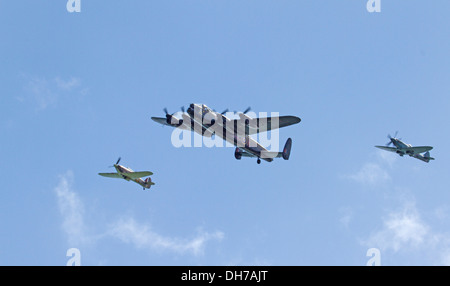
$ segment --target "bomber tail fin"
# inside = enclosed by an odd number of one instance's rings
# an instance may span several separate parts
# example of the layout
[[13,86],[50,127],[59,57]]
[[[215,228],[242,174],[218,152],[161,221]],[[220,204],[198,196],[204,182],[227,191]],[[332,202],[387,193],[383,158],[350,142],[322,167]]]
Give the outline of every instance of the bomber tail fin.
[[289,159],[292,145],[292,139],[290,138],[288,138],[286,142],[282,152],[281,153],[282,156],[284,160],[288,160]]
[[265,151],[261,152],[261,158],[267,160],[265,161],[269,160],[269,162],[273,160],[273,158],[278,158],[282,157],[284,160],[288,160],[289,159],[292,145],[292,139],[290,138],[288,138],[286,142],[282,152],[275,152]]

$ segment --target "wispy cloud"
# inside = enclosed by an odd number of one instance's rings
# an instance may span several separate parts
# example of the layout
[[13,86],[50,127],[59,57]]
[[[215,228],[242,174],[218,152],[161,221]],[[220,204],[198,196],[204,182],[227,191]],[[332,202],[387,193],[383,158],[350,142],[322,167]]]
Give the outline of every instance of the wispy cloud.
[[396,252],[400,250],[417,248],[421,246],[425,241],[430,239],[430,228],[421,218],[413,202],[408,202],[398,211],[393,211],[388,214],[386,218],[383,219],[383,227],[379,230],[373,233],[366,242],[367,245],[375,246],[381,250],[392,250]]
[[56,103],[57,99],[57,95],[54,90],[50,88],[48,80],[40,78],[31,78],[25,87],[25,91],[28,93],[27,96],[18,98],[20,102],[30,101],[34,101],[37,106],[38,110],[42,110],[47,108],[47,107]]
[[390,168],[392,168],[399,157],[398,156],[398,155],[391,152],[389,152],[381,150],[375,150],[377,151],[376,155],[378,159],[378,163],[382,164],[389,167]]
[[387,171],[378,164],[374,163],[365,163],[360,170],[353,174],[348,175],[348,178],[353,180],[362,184],[366,184],[373,185],[377,183],[384,182],[390,179],[390,177]]
[[210,240],[221,240],[224,236],[223,232],[217,231],[212,233],[206,232],[201,230],[193,239],[177,238],[173,238],[161,235],[150,228],[149,224],[139,223],[133,218],[127,218],[121,219],[113,224],[109,232],[113,236],[118,238],[124,242],[133,244],[136,248],[145,249],[152,251],[156,251],[167,250],[182,254],[189,253],[196,255],[203,254],[206,243]]
[[89,239],[89,237],[86,233],[86,228],[84,218],[84,206],[78,194],[72,189],[73,177],[73,173],[69,170],[67,173],[61,176],[59,183],[54,190],[55,194],[56,194],[58,207],[62,217],[62,227],[68,238],[69,243],[73,245],[77,245],[81,243],[86,243]]
[[348,229],[351,221],[352,221],[354,215],[354,211],[349,207],[342,207],[338,210],[339,212],[339,221],[341,225]]
[[36,105],[38,110],[43,110],[56,105],[62,96],[78,90],[82,94],[86,92],[86,88],[81,89],[81,80],[76,77],[71,77],[67,79],[64,79],[59,76],[51,79],[43,77],[29,76],[25,76],[27,82],[24,87],[25,95],[16,96],[16,99],[21,102],[30,102]]
[[[377,247],[383,254],[392,256],[398,253],[402,253],[403,255],[420,256],[422,259],[421,264],[444,265],[450,265],[450,234],[433,228],[423,217],[413,200],[409,200],[404,202],[400,209],[389,211],[386,216],[382,219],[382,226],[376,230],[366,239],[360,243],[368,247]],[[430,259],[429,263],[426,259]]]
[[[200,229],[194,237],[190,238],[175,238],[168,236],[161,235],[157,231],[153,230],[150,224],[142,223],[137,222],[133,217],[122,218],[109,224],[104,232],[94,233],[88,230],[89,228],[85,218],[86,214],[84,205],[79,195],[73,189],[74,174],[70,171],[61,176],[58,184],[54,189],[57,199],[58,208],[62,217],[62,228],[66,235],[69,243],[71,247],[82,245],[98,243],[101,238],[108,237],[114,237],[127,244],[131,244],[137,248],[144,249],[151,251],[168,251],[180,254],[202,255],[208,242],[212,240],[221,241],[225,234],[221,231],[209,232]],[[91,213],[90,217],[97,217]]]
[[391,169],[396,159],[395,157],[385,155],[381,150],[378,150],[376,154],[376,159],[370,162],[366,162],[359,170],[351,174],[345,175],[343,177],[365,185],[369,185],[371,186],[387,182],[387,181],[391,180],[388,170]]
[[79,78],[74,77],[70,77],[70,78],[66,80],[59,78],[61,77],[56,77],[54,80],[56,84],[56,86],[60,89],[68,91],[72,90],[77,87],[80,86],[81,82]]

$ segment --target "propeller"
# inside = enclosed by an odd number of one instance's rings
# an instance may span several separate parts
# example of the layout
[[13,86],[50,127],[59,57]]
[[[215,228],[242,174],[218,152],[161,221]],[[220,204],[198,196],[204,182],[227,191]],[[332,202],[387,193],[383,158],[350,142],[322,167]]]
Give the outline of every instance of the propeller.
[[[172,116],[176,113],[178,112],[175,112],[171,114],[169,113],[167,108],[164,108],[163,110],[167,118],[167,116]],[[185,112],[185,108],[186,107],[182,106],[180,108],[183,113]]]
[[[223,115],[229,111],[229,110],[227,107],[225,110],[220,113],[221,114]],[[215,112],[217,112],[217,110],[215,109],[211,109]]]
[[[166,122],[171,125],[173,125],[172,122],[172,118],[176,112],[175,112],[171,114],[168,112],[167,108],[164,108],[163,110],[165,114],[166,118]],[[183,120],[177,119],[178,125],[178,126],[182,124]],[[184,114],[185,110],[184,105],[183,107],[182,105],[181,110]]]
[[170,114],[167,109],[166,106],[163,110],[165,114],[167,123],[170,124],[171,124],[171,122],[173,114]]
[[[250,106],[241,113],[245,114],[251,110],[251,107]],[[234,111],[234,113],[239,113],[236,111]]]
[[389,146],[392,144],[392,139],[391,141],[392,138],[390,134],[389,135],[388,133],[387,138],[391,140],[390,141],[384,145],[388,147]]
[[119,163],[121,159],[121,157],[119,157],[117,161],[114,165],[110,166],[108,166],[109,168],[114,167],[119,164]]
[[395,139],[396,139],[398,132],[397,130],[394,135],[394,137],[391,137],[391,135],[389,133],[387,137],[390,139],[394,138]]
[[394,135],[394,137],[392,137],[389,133],[387,136],[388,140],[389,138],[390,140],[387,144],[386,142],[386,146],[388,146],[392,144],[393,144],[392,139],[397,139],[396,137],[398,133],[398,131],[396,131]]

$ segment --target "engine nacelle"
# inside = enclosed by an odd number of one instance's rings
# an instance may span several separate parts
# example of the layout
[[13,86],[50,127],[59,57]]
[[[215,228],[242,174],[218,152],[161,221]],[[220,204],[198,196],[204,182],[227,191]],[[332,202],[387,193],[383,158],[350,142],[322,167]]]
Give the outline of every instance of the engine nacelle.
[[258,120],[256,120],[250,117],[245,114],[241,113],[239,113],[240,120],[244,123],[245,133],[245,134],[249,134],[250,133],[250,129],[258,128]]
[[239,113],[239,115],[240,119],[244,121],[245,125],[249,125],[250,121],[252,118],[246,115],[247,114]]
[[241,160],[242,157],[242,153],[238,147],[235,149],[235,157],[237,160]]
[[172,115],[168,114],[166,116],[166,120],[167,124],[173,125],[177,126],[177,127],[182,125],[183,123],[183,119],[179,119]]

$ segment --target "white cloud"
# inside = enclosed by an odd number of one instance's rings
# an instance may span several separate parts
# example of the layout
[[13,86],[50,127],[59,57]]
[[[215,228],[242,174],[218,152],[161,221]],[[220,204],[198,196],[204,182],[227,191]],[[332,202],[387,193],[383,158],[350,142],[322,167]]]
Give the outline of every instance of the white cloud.
[[367,163],[363,165],[363,166],[360,170],[353,174],[347,176],[351,179],[362,184],[368,184],[373,185],[379,183],[384,182],[390,179],[389,173],[382,167],[380,165],[373,163]]
[[[125,243],[130,243],[138,248],[143,248],[152,251],[171,251],[180,254],[188,254],[199,255],[203,254],[207,243],[211,240],[221,240],[224,236],[223,232],[217,231],[212,233],[199,230],[196,236],[190,239],[184,238],[175,238],[162,235],[153,230],[150,224],[138,223],[133,217],[123,218],[118,220],[110,224],[104,232],[95,234],[88,231],[88,226],[85,217],[86,216],[84,204],[78,194],[72,189],[73,179],[73,173],[70,171],[60,177],[59,184],[55,187],[54,191],[56,195],[58,207],[62,217],[62,228],[68,238],[68,242],[72,248],[81,244],[94,244],[100,239],[108,236],[116,238]],[[98,215],[90,215],[94,218]]]
[[345,177],[356,182],[366,185],[375,185],[387,182],[392,179],[388,172],[392,167],[396,159],[396,158],[392,156],[394,154],[385,154],[385,152],[378,150],[376,154],[376,158],[375,162],[368,162],[363,165],[358,171],[352,174],[344,176]]
[[[16,99],[21,102],[31,102],[37,105],[37,110],[43,110],[51,106],[56,105],[61,96],[74,91],[81,86],[81,80],[75,77],[71,77],[68,79],[63,79],[60,77],[49,79],[41,77],[32,77],[26,76],[27,82],[24,87],[26,94],[22,96],[17,96]],[[87,89],[86,88],[80,91],[81,94],[85,93]]]
[[391,257],[391,262],[396,253],[400,253],[409,257],[420,257],[420,265],[450,265],[450,234],[445,232],[440,231],[433,227],[423,219],[421,214],[416,206],[414,201],[410,200],[405,202],[399,210],[390,211],[383,219],[382,227],[373,233],[365,240],[361,241],[362,244],[370,248],[374,247],[380,249],[382,256],[387,255]]
[[78,195],[72,190],[73,174],[70,170],[64,175],[60,176],[60,181],[58,185],[54,190],[57,197],[58,208],[62,216],[62,227],[68,238],[69,243],[73,245],[87,242],[88,238],[86,234],[86,229],[84,219],[84,207],[82,202]]
[[32,78],[28,83],[25,88],[26,91],[29,92],[29,96],[26,98],[23,97],[19,98],[19,101],[23,102],[30,99],[36,103],[39,110],[45,109],[51,105],[55,104],[57,100],[57,95],[54,90],[51,89],[50,85],[48,80],[40,78]]
[[414,204],[415,203],[407,202],[400,211],[396,211],[389,213],[387,217],[383,221],[383,228],[380,230],[372,234],[370,238],[368,239],[367,244],[380,249],[381,250],[386,250],[390,249],[396,252],[405,249],[417,248],[423,245],[425,241],[430,239],[430,228],[422,220]]
[[389,166],[391,169],[397,160],[399,157],[397,154],[390,152],[378,149],[377,152],[376,156],[377,156],[379,164],[380,163]]
[[343,207],[339,209],[339,220],[340,224],[344,226],[345,228],[349,228],[350,222],[352,221],[354,214],[352,209],[348,207]]
[[80,85],[80,79],[79,79],[75,77],[71,77],[70,79],[66,80],[61,79],[60,77],[56,77],[54,81],[55,81],[57,87],[64,90],[69,91]]
[[149,225],[136,222],[136,220],[132,218],[127,218],[125,219],[121,219],[113,224],[109,232],[113,236],[118,238],[124,242],[133,244],[136,247],[146,249],[153,251],[167,250],[182,254],[187,253],[191,253],[195,255],[203,254],[206,243],[212,239],[221,240],[224,236],[223,232],[218,231],[211,233],[200,231],[197,236],[191,239],[180,239],[163,236],[153,231]]

